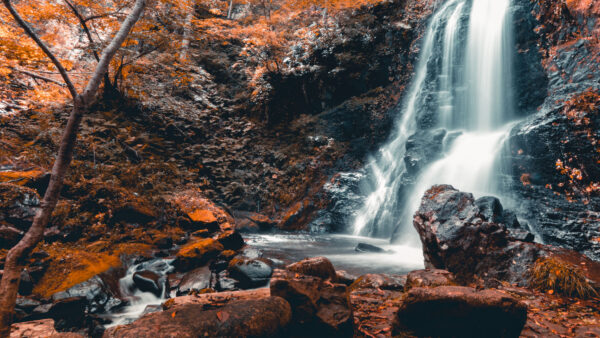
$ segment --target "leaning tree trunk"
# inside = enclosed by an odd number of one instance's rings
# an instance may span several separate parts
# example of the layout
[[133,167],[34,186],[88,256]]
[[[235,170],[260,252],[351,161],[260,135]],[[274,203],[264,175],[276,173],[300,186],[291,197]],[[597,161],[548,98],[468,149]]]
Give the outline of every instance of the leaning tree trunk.
[[92,76],[82,93],[78,93],[63,66],[44,43],[15,10],[9,0],[1,0],[15,20],[43,51],[58,69],[73,98],[73,108],[64,131],[58,153],[52,169],[50,182],[41,203],[41,207],[35,215],[33,223],[23,238],[7,254],[4,267],[4,272],[0,284],[0,338],[9,338],[21,274],[28,256],[41,240],[45,229],[59,198],[65,176],[72,159],[78,131],[83,115],[94,98],[103,79],[108,70],[110,62],[140,17],[146,5],[146,0],[137,0],[132,10],[120,27],[118,32],[99,58],[98,64]]

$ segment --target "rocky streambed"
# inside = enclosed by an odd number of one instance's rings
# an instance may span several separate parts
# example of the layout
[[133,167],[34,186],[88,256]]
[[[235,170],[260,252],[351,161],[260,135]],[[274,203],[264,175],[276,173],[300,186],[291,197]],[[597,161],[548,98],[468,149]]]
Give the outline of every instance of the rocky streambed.
[[[414,225],[422,239],[425,268],[406,263],[415,259],[407,252],[397,251],[375,240],[360,244],[363,239],[350,236],[333,236],[311,237],[295,234],[248,234],[245,242],[236,231],[215,231],[212,236],[194,237],[189,243],[154,253],[155,258],[137,258],[124,267],[112,269],[47,299],[19,297],[18,310],[25,322],[14,324],[13,337],[48,335],[68,331],[72,335],[115,337],[150,336],[315,336],[489,336],[494,337],[591,336],[600,332],[600,301],[598,297],[600,264],[576,252],[531,242],[531,237],[512,230],[487,206],[491,206],[449,186],[436,186],[427,191],[414,218]],[[302,259],[302,255],[319,257]]]

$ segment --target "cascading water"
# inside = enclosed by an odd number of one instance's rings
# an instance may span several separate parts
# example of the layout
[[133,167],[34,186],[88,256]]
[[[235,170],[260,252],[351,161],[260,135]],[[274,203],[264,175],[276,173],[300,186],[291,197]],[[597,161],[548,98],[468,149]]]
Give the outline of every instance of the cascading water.
[[106,326],[107,328],[119,325],[127,324],[137,319],[147,312],[153,307],[157,308],[166,301],[169,296],[166,284],[163,283],[160,296],[150,292],[145,292],[136,287],[133,279],[136,272],[145,271],[152,271],[161,277],[161,279],[166,278],[166,275],[174,269],[171,265],[173,259],[156,259],[142,263],[131,265],[127,270],[124,277],[119,280],[120,295],[129,301],[129,304],[117,312],[109,314],[107,318],[112,322]]
[[[381,149],[378,157],[369,166],[373,180],[370,192],[354,223],[354,234],[389,237],[394,230],[402,235],[395,237],[406,244],[419,245],[418,239],[410,224],[424,191],[435,184],[450,184],[459,189],[480,195],[497,193],[494,171],[499,152],[510,127],[513,114],[510,86],[512,55],[514,51],[510,23],[510,0],[448,0],[433,16],[425,36],[419,62],[413,83],[402,109],[402,116],[391,141]],[[433,111],[438,127],[447,130],[443,154],[417,176],[414,184],[408,188],[406,165],[404,161],[407,140],[419,130],[419,117]]]

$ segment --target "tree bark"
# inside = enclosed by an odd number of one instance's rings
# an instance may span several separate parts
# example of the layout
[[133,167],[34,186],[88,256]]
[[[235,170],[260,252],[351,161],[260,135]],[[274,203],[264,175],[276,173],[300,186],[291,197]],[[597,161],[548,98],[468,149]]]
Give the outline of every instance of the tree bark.
[[232,19],[233,11],[233,0],[229,0],[229,6],[228,10],[227,19]]
[[185,19],[182,43],[182,49],[180,55],[180,61],[184,62],[187,60],[187,56],[189,49],[192,31],[192,21],[194,13],[194,6],[193,3]]
[[107,72],[110,61],[127,37],[135,23],[139,20],[146,4],[146,0],[137,0],[133,8],[121,26],[117,34],[105,49],[91,78],[82,93],[78,94],[66,71],[58,60],[12,6],[9,0],[1,0],[17,22],[53,62],[61,74],[73,98],[73,108],[64,131],[57,156],[52,169],[49,185],[41,202],[41,207],[36,213],[33,223],[23,238],[7,254],[4,266],[4,271],[0,285],[0,338],[5,338],[9,337],[20,280],[20,276],[28,256],[41,240],[46,226],[58,201],[66,173],[71,162],[76,141],[78,130],[83,116],[98,90],[102,79]]

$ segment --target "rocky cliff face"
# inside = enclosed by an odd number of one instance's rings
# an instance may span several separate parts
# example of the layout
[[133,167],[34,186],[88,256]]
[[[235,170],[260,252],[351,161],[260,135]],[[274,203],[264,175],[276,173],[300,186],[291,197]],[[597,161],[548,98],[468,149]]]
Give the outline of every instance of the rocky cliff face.
[[524,203],[520,211],[545,241],[581,251],[595,258],[600,258],[600,232],[597,212],[600,208],[596,184],[600,173],[598,169],[598,92],[600,88],[598,25],[600,14],[599,3],[591,1],[535,1],[525,5],[534,17],[528,23],[525,45],[538,46],[547,82],[542,81],[524,82],[521,91],[536,93],[544,87],[545,99],[536,112],[519,124],[513,129],[504,155],[512,164],[509,170],[508,189],[515,192],[518,200]]

